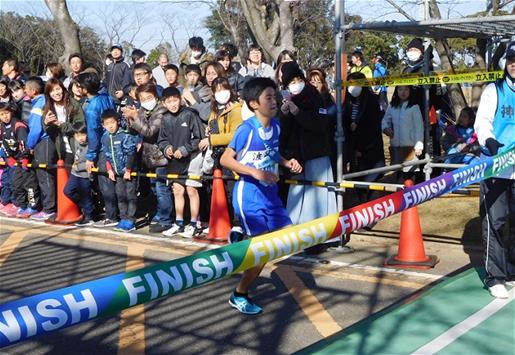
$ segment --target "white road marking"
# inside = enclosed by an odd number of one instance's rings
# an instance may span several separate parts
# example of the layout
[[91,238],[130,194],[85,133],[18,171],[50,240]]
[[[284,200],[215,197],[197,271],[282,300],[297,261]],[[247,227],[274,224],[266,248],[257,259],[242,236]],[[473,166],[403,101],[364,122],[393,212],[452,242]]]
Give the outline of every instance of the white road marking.
[[412,355],[425,355],[434,354],[440,351],[460,337],[479,325],[515,299],[515,288],[510,289],[510,297],[506,299],[495,299],[483,308],[461,322],[446,331],[436,338],[413,352]]

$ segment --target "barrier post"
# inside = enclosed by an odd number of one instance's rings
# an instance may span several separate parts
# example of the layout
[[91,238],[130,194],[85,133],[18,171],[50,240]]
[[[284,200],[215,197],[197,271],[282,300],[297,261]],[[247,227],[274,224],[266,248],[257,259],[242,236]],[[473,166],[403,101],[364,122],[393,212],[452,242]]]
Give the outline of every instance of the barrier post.
[[64,193],[64,189],[67,183],[69,177],[63,160],[58,160],[57,165],[57,211],[56,218],[52,220],[48,220],[47,223],[52,224],[72,224],[78,222],[82,217],[81,211],[76,204],[67,197]]

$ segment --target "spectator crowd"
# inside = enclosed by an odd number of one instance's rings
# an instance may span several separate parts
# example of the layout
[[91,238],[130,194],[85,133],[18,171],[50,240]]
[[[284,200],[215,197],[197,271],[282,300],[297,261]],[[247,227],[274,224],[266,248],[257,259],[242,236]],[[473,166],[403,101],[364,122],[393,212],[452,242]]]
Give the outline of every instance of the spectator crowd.
[[[71,174],[63,193],[80,207],[83,217],[76,225],[130,231],[135,230],[141,217],[150,225],[150,232],[171,236],[178,233],[190,238],[208,229],[211,187],[207,180],[187,179],[187,175],[209,175],[220,166],[220,158],[240,125],[254,115],[243,96],[244,88],[251,78],[260,77],[273,79],[280,89],[276,91],[277,115],[280,124],[279,151],[284,159],[297,159],[304,169],[298,174],[283,168],[278,174],[293,179],[333,182],[336,177],[336,149],[334,137],[336,129],[336,112],[331,68],[300,68],[294,52],[283,50],[273,64],[266,63],[263,50],[258,45],[251,45],[242,63],[233,44],[224,44],[213,54],[208,52],[201,37],[191,37],[187,51],[181,54],[178,64],[171,64],[166,53],[161,53],[154,69],[146,61],[146,54],[138,48],[131,53],[129,66],[121,46],[113,45],[105,59],[105,74],[101,75],[86,64],[78,53],[68,57],[69,75],[59,63],[48,63],[43,76],[26,76],[15,58],[3,62],[0,83],[0,158],[6,163],[1,170],[1,213],[7,216],[45,221],[56,217],[56,162],[63,159]],[[386,87],[348,86],[343,105],[343,123],[345,138],[344,160],[346,173],[384,167],[383,134],[389,138],[391,164],[417,159],[424,151],[424,105],[421,87],[397,86],[389,103]],[[477,158],[479,147],[474,131],[474,110],[465,108],[454,123],[444,89],[431,90],[431,107],[440,114],[431,118],[433,140],[445,150],[451,163],[468,163]],[[293,223],[302,223],[337,211],[335,191],[302,185],[281,185],[279,193]],[[348,80],[389,76],[386,64],[379,53],[368,62],[359,48],[352,53]],[[415,39],[408,44],[406,73],[421,71],[425,50],[421,40]],[[230,214],[235,230],[244,233],[236,212],[230,207]],[[228,201],[232,201],[234,181],[225,180]],[[411,170],[399,173],[398,180],[416,176],[418,172]],[[156,178],[135,177],[133,172],[156,173]],[[361,179],[374,182],[382,177],[378,174],[368,174]],[[361,203],[372,198],[367,192],[359,192],[358,197]],[[47,165],[47,169],[30,169],[28,163]],[[165,174],[179,174],[178,179],[167,179]],[[224,168],[224,176],[233,173]]]

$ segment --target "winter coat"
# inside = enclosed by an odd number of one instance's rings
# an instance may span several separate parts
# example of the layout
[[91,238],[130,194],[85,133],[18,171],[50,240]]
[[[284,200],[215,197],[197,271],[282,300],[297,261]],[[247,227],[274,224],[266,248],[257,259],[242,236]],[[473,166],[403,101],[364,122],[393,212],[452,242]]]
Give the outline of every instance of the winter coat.
[[66,137],[71,140],[73,137],[73,125],[79,122],[84,122],[84,114],[82,108],[80,104],[76,99],[70,98],[70,102],[68,107],[66,108],[67,116],[67,120],[59,125],[52,124],[48,125],[44,123],[44,117],[43,120],[43,128],[50,138],[55,142],[56,146],[56,150],[61,153],[65,152],[63,138]]
[[418,105],[415,105],[408,107],[408,102],[404,102],[397,106],[390,105],[386,111],[382,121],[382,131],[390,127],[393,131],[393,138],[390,139],[390,145],[393,147],[412,147],[415,149],[423,149],[424,132],[422,116]]
[[101,138],[104,132],[101,120],[101,114],[108,109],[115,109],[115,104],[112,98],[106,94],[100,94],[86,99],[83,105],[84,115],[87,127],[88,145],[88,152],[86,156],[89,161],[96,161],[101,147]]
[[27,127],[22,121],[13,117],[8,125],[0,121],[0,140],[1,148],[7,157],[11,157],[17,160],[29,158],[30,152],[26,143],[28,138]]
[[124,130],[119,128],[113,135],[107,131],[105,131],[102,137],[102,148],[105,154],[106,160],[106,167],[109,171],[109,164],[116,175],[123,175],[126,169],[132,170],[134,167],[136,151],[137,137]]
[[77,142],[73,140],[70,143],[74,156],[74,160],[71,171],[72,175],[82,178],[88,178],[89,174],[86,167],[86,155],[88,147],[87,144],[82,145]]
[[166,112],[163,116],[159,133],[158,144],[160,150],[165,154],[166,150],[170,147],[175,151],[179,150],[182,155],[182,159],[168,158],[168,171],[172,173],[184,174],[187,172],[190,160],[198,154],[198,145],[203,136],[201,124],[198,114],[192,109],[186,107],[182,107],[177,113]]
[[325,115],[321,114],[320,110],[323,106],[322,99],[318,91],[307,82],[302,92],[297,95],[292,96],[291,101],[299,107],[299,112],[296,116],[290,112],[286,114],[280,112],[281,133],[280,136],[280,151],[282,156],[286,159],[295,158],[302,162],[325,156],[329,156],[329,129],[330,119]]
[[122,60],[114,61],[108,65],[106,71],[105,82],[109,95],[114,99],[117,104],[119,103],[119,99],[116,98],[115,93],[117,91],[123,91],[124,93],[128,93],[132,80],[131,75],[131,71],[129,65]]
[[243,76],[236,72],[231,70],[228,74],[227,72],[227,78],[232,89],[240,96],[244,86],[247,80]]
[[241,125],[242,121],[241,111],[242,107],[242,102],[237,102],[230,107],[225,109],[218,114],[215,112],[211,112],[208,124],[210,128],[210,134],[209,139],[211,147],[228,146],[233,137],[237,128]]
[[[185,85],[185,69],[187,65],[191,64],[191,49],[188,48],[186,51],[182,52],[179,58],[179,71],[180,71],[179,75],[178,80],[181,85]],[[202,72],[203,72],[206,65],[210,62],[214,61],[214,55],[206,51],[201,55],[198,64],[200,68]]]
[[167,160],[163,154],[159,149],[157,142],[159,137],[159,132],[164,114],[168,112],[166,108],[158,104],[152,111],[147,111],[142,108],[139,109],[137,118],[133,120],[128,120],[130,128],[135,131],[141,136],[143,141],[142,148],[142,161],[145,165],[147,167],[151,169],[167,165]]
[[28,118],[28,123],[29,131],[27,139],[27,145],[29,149],[34,149],[37,144],[43,139],[49,138],[45,131],[44,133],[43,126],[43,111],[45,104],[45,95],[41,94],[32,99],[31,105],[31,110],[30,114]]
[[[346,144],[350,145],[350,151],[353,155],[356,152],[361,153],[361,161],[363,166],[372,167],[379,161],[384,161],[384,152],[382,136],[382,118],[377,97],[368,89],[363,91],[359,98],[359,102],[347,94],[344,106],[343,119]],[[351,128],[352,118],[352,100],[354,99],[359,108],[355,122],[357,126],[353,132]]]
[[275,71],[269,64],[265,63],[261,63],[261,65],[258,69],[247,67],[249,66],[244,66],[240,69],[238,73],[242,76],[245,77],[266,77],[275,80]]

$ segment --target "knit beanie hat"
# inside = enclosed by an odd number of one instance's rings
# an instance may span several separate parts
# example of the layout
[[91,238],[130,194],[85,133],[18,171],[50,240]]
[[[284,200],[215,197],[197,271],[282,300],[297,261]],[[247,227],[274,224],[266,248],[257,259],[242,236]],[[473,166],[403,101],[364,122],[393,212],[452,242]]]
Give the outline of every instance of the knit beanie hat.
[[415,39],[411,40],[407,46],[408,51],[411,48],[415,48],[419,49],[423,54],[424,52],[424,46],[422,40],[419,38],[413,38]]
[[288,86],[291,81],[296,77],[300,77],[303,79],[305,79],[304,75],[302,71],[297,63],[293,61],[289,61],[291,62],[283,62],[281,65],[281,69],[280,69],[282,74],[281,81],[284,86]]

